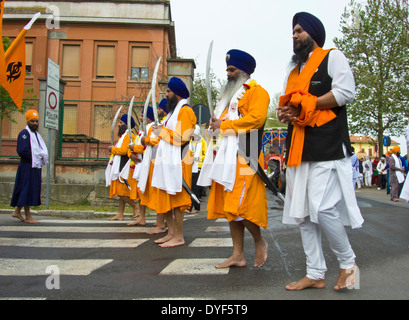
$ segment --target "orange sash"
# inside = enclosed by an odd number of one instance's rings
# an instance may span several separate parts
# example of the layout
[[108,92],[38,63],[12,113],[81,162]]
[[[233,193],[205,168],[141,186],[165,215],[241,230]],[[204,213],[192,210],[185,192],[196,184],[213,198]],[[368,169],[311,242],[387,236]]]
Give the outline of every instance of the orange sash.
[[315,125],[320,126],[325,124],[337,117],[330,109],[322,110],[316,110],[316,105],[317,97],[310,94],[308,92],[311,79],[320,65],[331,49],[325,51],[320,47],[314,50],[303,70],[299,73],[299,66],[295,67],[290,74],[287,85],[285,95],[279,97],[279,106],[285,106],[289,103],[296,107],[301,107],[301,113],[297,122],[293,122],[293,130],[291,140],[291,145],[290,150],[287,150],[289,155],[287,166],[292,167],[298,167],[301,163],[304,143],[305,131],[306,126],[314,127]]

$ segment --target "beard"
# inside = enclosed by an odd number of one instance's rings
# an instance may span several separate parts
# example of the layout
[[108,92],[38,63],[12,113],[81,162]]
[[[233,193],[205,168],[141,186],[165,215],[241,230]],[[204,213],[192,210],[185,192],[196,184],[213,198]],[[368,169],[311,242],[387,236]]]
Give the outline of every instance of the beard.
[[168,98],[167,105],[168,113],[172,113],[176,107],[178,103],[178,101],[176,97],[176,95],[172,95],[174,96],[172,98]]
[[38,129],[38,125],[36,124],[31,124],[29,123],[27,124],[29,128],[32,132],[36,132]]
[[237,77],[235,78],[228,78],[228,82],[226,84],[221,90],[220,96],[220,100],[217,105],[216,107],[215,114],[219,115],[223,112],[226,107],[228,107],[232,98],[248,79],[249,78],[247,74],[242,71],[241,71]]
[[313,39],[309,36],[304,41],[300,40],[295,40],[293,46],[293,50],[294,54],[291,61],[294,66],[296,65],[300,65],[308,60],[310,52],[312,52],[313,51],[314,43]]
[[122,136],[126,131],[127,129],[127,125],[121,125],[123,126],[119,126],[118,131],[118,136]]

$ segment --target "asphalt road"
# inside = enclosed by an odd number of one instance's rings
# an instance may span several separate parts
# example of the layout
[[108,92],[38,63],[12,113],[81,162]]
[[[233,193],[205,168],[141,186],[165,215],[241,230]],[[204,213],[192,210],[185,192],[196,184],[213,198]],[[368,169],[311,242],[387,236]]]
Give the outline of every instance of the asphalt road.
[[232,300],[236,301],[255,300],[404,300],[409,299],[409,206],[405,203],[391,203],[385,195],[374,190],[357,193],[358,202],[365,220],[363,228],[356,230],[347,229],[356,256],[359,269],[359,278],[355,288],[338,292],[332,289],[338,275],[338,264],[324,236],[323,241],[327,264],[326,288],[321,290],[311,289],[298,292],[285,291],[285,284],[300,279],[305,275],[305,260],[298,227],[281,224],[282,208],[273,196],[269,195],[269,227],[262,232],[269,244],[268,259],[263,268],[253,269],[254,248],[250,234],[245,232],[247,267],[216,270],[214,265],[227,259],[232,251],[228,224],[224,221],[206,220],[206,212],[187,216],[184,226],[186,245],[174,248],[160,248],[153,241],[159,237],[146,234],[154,222],[153,216],[146,227],[130,227],[126,225],[129,221],[119,222],[108,222],[106,218],[92,219],[71,219],[37,215],[41,223],[35,226],[29,225],[12,218],[9,213],[0,214],[0,299],[22,299],[93,300],[97,299],[128,300],[157,300],[161,301],[186,300]]

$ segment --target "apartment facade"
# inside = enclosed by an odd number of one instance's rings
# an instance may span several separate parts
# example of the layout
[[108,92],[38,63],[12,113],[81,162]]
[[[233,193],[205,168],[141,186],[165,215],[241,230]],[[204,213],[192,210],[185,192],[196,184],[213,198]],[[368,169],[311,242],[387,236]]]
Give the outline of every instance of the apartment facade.
[[[39,78],[46,77],[48,57],[60,66],[60,78],[66,82],[64,97],[64,134],[78,133],[105,142],[110,141],[110,132],[106,125],[107,119],[112,119],[112,114],[116,112],[119,102],[127,103],[134,95],[137,106],[143,104],[151,85],[153,71],[157,61],[161,57],[158,78],[159,85],[155,96],[158,102],[164,95],[168,79],[172,76],[180,76],[191,90],[193,86],[194,62],[189,59],[179,59],[176,54],[175,26],[172,18],[170,1],[162,0],[94,1],[25,1],[6,1],[3,23],[3,35],[13,40],[36,12],[42,12],[41,16],[26,35],[26,88],[34,88],[34,93],[38,98],[40,87]],[[7,139],[14,140],[25,122],[24,115],[16,115],[17,124],[3,120],[2,137],[6,143]]]

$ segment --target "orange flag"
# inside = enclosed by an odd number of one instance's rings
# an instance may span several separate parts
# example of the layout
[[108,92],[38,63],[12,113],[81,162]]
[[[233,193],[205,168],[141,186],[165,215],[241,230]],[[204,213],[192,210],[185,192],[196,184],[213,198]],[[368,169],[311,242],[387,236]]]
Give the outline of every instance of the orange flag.
[[3,14],[4,4],[4,0],[0,0],[0,37],[1,41],[0,50],[0,85],[4,87],[7,91],[7,85],[5,73],[6,68],[5,63],[4,51],[2,37],[2,30]]
[[40,15],[40,13],[36,13],[33,17],[20,33],[7,50],[4,55],[5,59],[5,64],[6,88],[10,96],[19,109],[21,110],[23,100],[25,79],[25,63],[26,59],[25,40],[25,36],[27,32],[31,27],[36,20]]

